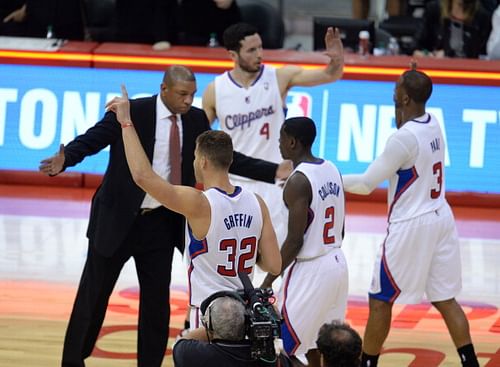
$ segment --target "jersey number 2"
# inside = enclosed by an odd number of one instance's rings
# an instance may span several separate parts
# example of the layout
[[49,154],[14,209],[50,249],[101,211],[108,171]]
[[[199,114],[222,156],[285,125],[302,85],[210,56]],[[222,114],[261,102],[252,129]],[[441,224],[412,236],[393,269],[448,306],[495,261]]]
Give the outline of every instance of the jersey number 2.
[[237,260],[236,255],[238,251],[236,239],[224,239],[219,244],[219,251],[227,253],[227,260],[225,265],[217,265],[217,272],[223,276],[236,277],[239,272],[243,272],[249,274],[252,272],[252,266],[245,266],[245,262],[252,259],[254,256],[256,248],[256,237],[253,236],[242,239],[239,246],[239,250],[248,250],[241,253]]
[[332,244],[336,243],[335,242],[335,236],[330,234],[329,232],[334,228],[334,223],[335,210],[334,206],[326,208],[325,213],[325,219],[327,220],[324,225],[323,234],[323,240],[325,245]]

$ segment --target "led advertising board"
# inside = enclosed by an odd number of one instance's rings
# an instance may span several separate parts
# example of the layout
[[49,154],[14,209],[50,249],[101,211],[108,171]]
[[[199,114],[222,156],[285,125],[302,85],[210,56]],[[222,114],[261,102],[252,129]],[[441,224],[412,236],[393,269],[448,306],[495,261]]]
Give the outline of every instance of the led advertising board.
[[[124,70],[42,66],[0,65],[0,169],[36,171],[40,160],[56,152],[60,143],[69,143],[75,136],[83,133],[103,116],[105,102],[120,92],[120,84],[125,83],[131,98],[158,93],[163,74],[157,71]],[[394,82],[343,80],[334,83],[313,87],[294,87],[287,96],[288,116],[307,115],[317,123],[318,135],[313,149],[315,154],[333,161],[343,173],[356,173],[364,171],[368,165],[383,149],[388,136],[395,131],[393,97]],[[461,85],[435,84],[433,94],[427,105],[428,111],[434,114],[442,124],[446,142],[447,190],[452,191],[465,191],[500,194],[500,155],[495,151],[500,140],[500,87]],[[105,150],[68,170],[101,174],[106,170],[108,150]],[[196,73],[198,89],[194,104],[200,106],[203,91],[216,75],[204,73]]]

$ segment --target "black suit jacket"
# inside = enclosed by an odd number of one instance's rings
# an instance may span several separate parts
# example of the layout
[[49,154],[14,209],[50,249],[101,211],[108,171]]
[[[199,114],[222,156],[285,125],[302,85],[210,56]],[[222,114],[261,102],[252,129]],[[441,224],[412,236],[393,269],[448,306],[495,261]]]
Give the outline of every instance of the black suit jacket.
[[[125,155],[121,129],[114,113],[108,111],[101,120],[82,135],[77,137],[65,147],[65,159],[64,168],[76,165],[87,156],[95,154],[109,145],[110,153],[108,165],[101,184],[92,198],[91,210],[87,235],[91,244],[104,256],[111,256],[123,242],[137,215],[145,195],[144,191],[135,184],[129,170]],[[193,186],[195,182],[193,163],[196,137],[201,133],[211,128],[203,110],[193,107],[182,117],[183,130],[182,161],[182,184]],[[140,140],[150,161],[152,161],[155,140],[156,118],[156,96],[130,100],[131,117]],[[267,182],[274,182],[277,165],[235,153],[234,162],[230,170],[232,173]],[[173,245],[183,248],[184,220],[182,216],[166,210],[165,231],[175,233]]]

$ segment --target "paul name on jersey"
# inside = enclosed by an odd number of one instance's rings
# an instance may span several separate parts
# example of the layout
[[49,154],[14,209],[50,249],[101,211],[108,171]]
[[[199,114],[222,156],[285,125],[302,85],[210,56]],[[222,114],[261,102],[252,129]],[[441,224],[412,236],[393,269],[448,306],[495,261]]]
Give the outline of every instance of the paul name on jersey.
[[440,150],[440,146],[441,146],[439,137],[436,138],[430,142],[431,149],[433,153],[438,150]]

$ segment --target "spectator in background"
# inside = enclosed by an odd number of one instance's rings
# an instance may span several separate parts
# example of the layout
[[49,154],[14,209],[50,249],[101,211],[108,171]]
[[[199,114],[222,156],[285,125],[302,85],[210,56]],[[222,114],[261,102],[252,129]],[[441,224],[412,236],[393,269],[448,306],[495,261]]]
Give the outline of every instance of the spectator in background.
[[[421,12],[427,3],[433,0],[352,0],[352,13],[354,19],[365,19],[369,18],[371,7],[371,3],[376,3],[372,5],[378,5],[377,3],[381,2],[385,10],[388,17],[401,16],[411,16],[419,18],[421,17]],[[488,12],[493,12],[497,6],[498,0],[480,0],[480,2]]]
[[[381,0],[352,0],[352,14],[354,19],[368,19],[370,13],[371,3],[375,3]],[[402,14],[404,6],[406,1],[394,0],[385,0],[385,10],[388,16],[397,16]],[[374,4],[372,5],[378,5]]]
[[414,53],[415,56],[458,57],[467,58],[477,58],[481,55],[486,54],[486,43],[491,30],[491,16],[479,0],[442,0],[427,3],[422,24],[416,35],[417,49]]
[[499,4],[500,6],[500,0],[480,0],[480,2],[485,9],[486,10],[490,13],[493,13],[497,7]]
[[20,0],[0,0],[0,19],[2,20],[0,24],[0,35],[14,36],[18,36],[20,31],[19,23],[23,18],[24,11],[23,10],[24,5],[24,1]]
[[177,22],[178,16],[178,9],[177,0],[116,0],[115,27],[115,39],[119,42],[126,42],[152,44],[154,49],[160,50],[169,48],[171,44],[176,44],[177,40],[178,26]]
[[332,321],[334,322],[324,324],[320,329],[316,343],[322,358],[321,367],[359,367],[361,362],[362,341],[360,336],[357,331],[351,328],[347,323],[343,323],[339,321]]
[[20,9],[24,5],[25,1],[21,0],[0,0],[0,16],[3,21],[7,16],[8,16],[15,11]]
[[82,6],[81,0],[27,0],[20,2],[12,2],[12,5],[16,4],[20,6],[12,10],[12,6],[10,6],[11,12],[3,17],[3,23],[1,29],[1,34],[13,36],[40,37],[46,37],[48,33],[48,29],[50,26],[53,38],[58,38],[74,40],[83,40],[84,36],[84,32]]
[[205,46],[208,44],[211,33],[215,33],[219,44],[223,45],[222,35],[225,29],[231,25],[241,21],[241,17],[240,10],[235,0],[181,0],[180,5],[180,11],[182,22],[182,27],[180,35],[180,43],[187,45],[194,45]]
[[492,30],[489,37],[487,45],[487,54],[489,59],[500,59],[500,4],[493,14],[492,21]]

